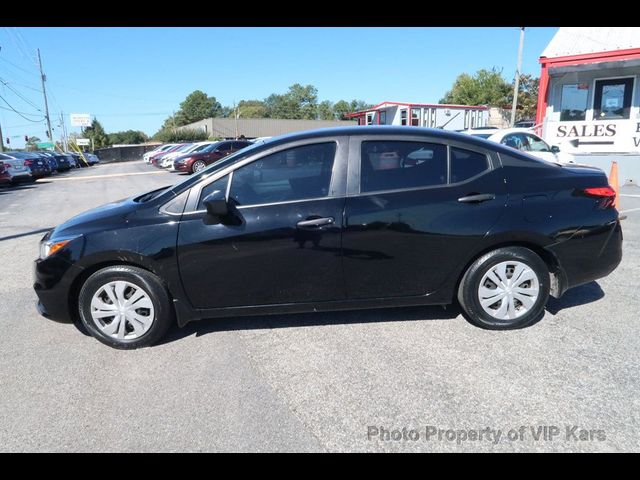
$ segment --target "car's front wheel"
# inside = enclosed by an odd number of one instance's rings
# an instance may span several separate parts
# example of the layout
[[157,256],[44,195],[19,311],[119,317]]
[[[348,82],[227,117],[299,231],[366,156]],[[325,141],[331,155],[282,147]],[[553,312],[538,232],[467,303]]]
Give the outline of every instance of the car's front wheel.
[[482,328],[497,330],[523,328],[542,318],[549,295],[549,271],[544,261],[532,250],[522,247],[503,247],[490,252],[477,259],[468,269],[461,280],[458,291],[458,300],[469,321]]
[[126,265],[105,267],[92,274],[85,282],[81,289],[78,304],[81,321],[90,333],[98,340],[112,347],[122,349],[133,349],[152,345],[164,335],[175,318],[168,292],[159,278],[153,274],[140,268]]
[[192,173],[196,173],[204,169],[206,166],[205,162],[201,160],[197,160],[199,161],[195,161],[192,165]]

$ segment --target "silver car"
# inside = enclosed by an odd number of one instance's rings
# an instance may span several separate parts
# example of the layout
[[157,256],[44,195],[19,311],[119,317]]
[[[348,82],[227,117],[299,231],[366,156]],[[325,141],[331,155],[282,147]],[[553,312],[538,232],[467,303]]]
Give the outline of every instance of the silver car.
[[9,178],[11,183],[16,183],[22,181],[33,181],[33,177],[30,168],[25,165],[25,161],[4,153],[0,153],[0,160],[4,165],[4,169]]

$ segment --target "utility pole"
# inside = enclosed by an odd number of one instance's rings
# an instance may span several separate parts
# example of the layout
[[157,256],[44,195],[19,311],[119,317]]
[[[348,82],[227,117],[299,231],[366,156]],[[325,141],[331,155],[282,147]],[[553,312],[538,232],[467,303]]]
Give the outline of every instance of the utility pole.
[[525,27],[520,27],[520,38],[518,54],[517,67],[516,75],[514,85],[514,91],[512,107],[511,116],[510,126],[513,127],[515,122],[515,118],[518,96],[520,76],[522,61],[522,56],[524,40]]
[[3,137],[1,125],[0,126],[0,152],[4,152],[4,139]]
[[41,50],[37,49],[39,65],[41,77],[42,87],[44,97],[45,109],[45,114],[47,123],[48,131],[48,137],[50,142],[53,143],[53,138],[50,119],[49,114],[48,104],[45,86],[46,77],[43,72],[40,51]]

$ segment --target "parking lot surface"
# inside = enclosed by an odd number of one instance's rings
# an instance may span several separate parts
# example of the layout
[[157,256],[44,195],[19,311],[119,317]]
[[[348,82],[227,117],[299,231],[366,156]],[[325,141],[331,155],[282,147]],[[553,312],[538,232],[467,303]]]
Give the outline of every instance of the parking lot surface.
[[160,345],[136,351],[115,351],[86,335],[74,325],[50,321],[38,315],[32,283],[32,264],[38,253],[38,242],[46,230],[89,208],[176,182],[182,176],[161,171],[140,162],[100,165],[18,187],[0,188],[0,323],[3,331],[0,346],[0,451],[592,451],[631,451],[640,449],[640,338],[638,334],[640,305],[640,187],[624,187],[622,199],[624,246],[623,264],[608,277],[572,290],[559,300],[550,300],[544,319],[529,328],[515,331],[484,331],[467,323],[456,308],[426,307],[211,320],[174,328]]

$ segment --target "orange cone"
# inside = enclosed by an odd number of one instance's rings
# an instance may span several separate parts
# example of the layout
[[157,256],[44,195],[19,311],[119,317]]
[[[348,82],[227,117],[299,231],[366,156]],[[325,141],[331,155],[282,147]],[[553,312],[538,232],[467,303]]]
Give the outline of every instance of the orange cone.
[[612,164],[608,181],[609,181],[609,185],[613,188],[616,194],[615,201],[615,207],[618,211],[620,208],[620,190],[618,178],[618,166],[616,161],[613,161]]

